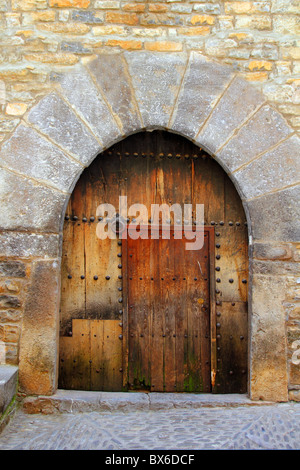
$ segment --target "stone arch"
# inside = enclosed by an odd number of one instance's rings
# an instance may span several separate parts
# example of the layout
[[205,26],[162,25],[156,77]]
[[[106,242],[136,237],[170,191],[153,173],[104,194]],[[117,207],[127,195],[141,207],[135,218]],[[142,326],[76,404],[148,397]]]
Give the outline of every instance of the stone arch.
[[57,385],[57,330],[60,288],[60,248],[64,212],[69,197],[81,173],[101,151],[127,136],[140,130],[163,129],[182,135],[202,147],[216,159],[234,182],[242,199],[249,224],[251,272],[250,303],[251,331],[249,392],[252,399],[287,400],[288,386],[283,282],[281,275],[287,274],[273,261],[285,259],[289,242],[297,242],[297,201],[299,193],[297,164],[298,139],[281,115],[269,104],[258,90],[245,81],[228,66],[214,62],[195,52],[189,55],[180,53],[124,52],[119,54],[101,54],[63,74],[52,74],[53,91],[32,107],[12,135],[2,145],[0,155],[1,245],[1,256],[30,259],[31,275],[27,290],[20,348],[19,376],[21,389],[30,394],[53,394]]

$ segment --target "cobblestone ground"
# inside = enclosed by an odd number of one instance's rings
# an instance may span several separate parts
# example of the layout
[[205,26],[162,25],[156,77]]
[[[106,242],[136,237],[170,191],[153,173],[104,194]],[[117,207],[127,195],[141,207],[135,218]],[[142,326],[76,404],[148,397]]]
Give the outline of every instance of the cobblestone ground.
[[271,449],[275,450],[300,449],[300,404],[291,403],[265,406],[259,406],[224,408],[177,409],[156,411],[112,412],[95,412],[72,414],[46,415],[34,415],[24,414],[20,409],[0,436],[0,450],[97,450],[101,449],[108,450],[211,450]]

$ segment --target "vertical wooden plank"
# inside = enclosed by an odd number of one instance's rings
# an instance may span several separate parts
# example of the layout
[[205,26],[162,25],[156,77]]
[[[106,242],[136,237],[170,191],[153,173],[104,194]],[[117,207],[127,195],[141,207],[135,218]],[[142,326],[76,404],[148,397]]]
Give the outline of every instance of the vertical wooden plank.
[[224,182],[225,174],[221,167],[212,159],[204,154],[203,153],[203,158],[199,158],[194,161],[194,166],[193,201],[193,205],[198,204],[204,204],[204,216],[205,224],[209,225],[214,222],[224,221],[225,214],[224,207]]
[[87,221],[84,226],[85,228],[85,247],[86,279],[86,317],[97,319],[119,319],[119,304],[118,300],[121,296],[118,289],[122,286],[118,277],[121,273],[121,267],[122,259],[117,255],[121,254],[117,239],[107,238],[103,240],[98,238],[96,234],[97,222],[95,217],[97,208],[100,204],[105,203],[113,204],[117,212],[119,202],[118,197],[119,175],[119,158],[115,155],[110,155],[106,153],[103,156],[93,163],[89,169],[89,175],[86,182],[86,213]]
[[122,342],[119,336],[122,331],[118,320],[99,320],[98,323],[103,323],[103,349],[102,353],[103,375],[103,391],[119,391],[122,387],[122,374],[120,369],[122,368]]
[[160,239],[160,274],[161,284],[160,307],[164,321],[164,335],[163,339],[164,347],[163,351],[164,355],[164,366],[163,371],[164,377],[164,390],[172,393],[175,389],[176,381],[176,325],[175,315],[176,309],[176,304],[175,299],[179,298],[175,287],[173,278],[175,274],[174,269],[176,261],[175,242],[173,235],[173,230],[171,230],[171,239]]
[[185,391],[184,385],[185,385],[188,372],[188,318],[186,311],[188,292],[186,277],[186,266],[184,252],[185,239],[177,241],[175,249],[174,263],[175,285],[176,283],[177,300],[175,303],[175,329],[176,337],[175,346],[176,368],[176,391],[181,392]]
[[218,341],[218,345],[222,353],[220,357],[219,370],[217,378],[217,388],[220,393],[247,393],[247,387],[247,305],[243,302],[222,302],[222,306],[218,308],[220,315],[218,319],[219,324],[218,333],[221,337]]
[[73,348],[73,371],[72,388],[76,390],[91,390],[90,372],[91,366],[90,359],[91,361],[90,340],[90,324],[89,320],[83,319],[76,319],[72,321],[73,336],[72,334]]
[[209,314],[209,287],[208,264],[209,263],[208,252],[207,234],[206,233],[204,245],[201,250],[193,251],[186,251],[185,259],[188,294],[187,304],[188,312],[188,379],[185,385],[187,391],[210,391],[210,367]]
[[70,335],[72,328],[72,318],[85,318],[85,294],[86,290],[85,279],[80,277],[85,275],[85,264],[84,247],[85,239],[84,228],[81,221],[85,205],[85,190],[84,185],[79,184],[74,191],[68,206],[66,213],[68,220],[65,221],[62,254],[61,285],[60,325],[60,335],[65,336]]
[[73,377],[73,337],[68,337],[62,336],[60,337],[59,360],[59,373],[58,388],[63,389],[72,389],[73,387],[72,381]]
[[152,253],[153,265],[154,289],[152,303],[152,348],[151,355],[152,359],[151,364],[151,391],[164,391],[164,344],[165,326],[164,315],[161,306],[161,297],[163,288],[161,279],[162,275],[162,270],[160,265],[161,253],[160,249],[161,245],[161,239],[152,240],[152,247],[153,245]]

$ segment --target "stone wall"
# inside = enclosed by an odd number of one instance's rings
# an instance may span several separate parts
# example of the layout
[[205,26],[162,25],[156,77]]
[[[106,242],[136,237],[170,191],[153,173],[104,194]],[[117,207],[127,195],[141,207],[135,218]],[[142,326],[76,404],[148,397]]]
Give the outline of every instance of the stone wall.
[[[180,51],[198,50],[207,56],[229,64],[244,77],[262,90],[269,101],[277,106],[278,110],[284,114],[293,127],[300,129],[299,104],[300,99],[299,84],[300,63],[299,32],[299,0],[229,1],[213,0],[209,1],[167,0],[152,1],[80,0],[0,0],[0,26],[2,30],[0,41],[0,81],[0,104],[2,108],[0,116],[0,139],[4,139],[7,133],[13,130],[26,110],[43,94],[50,88],[49,75],[50,71],[66,69],[89,56],[100,53],[104,50],[125,50]],[[5,85],[7,99],[3,98]]]
[[[253,134],[248,124],[239,132],[240,120],[249,118],[250,103],[246,103],[247,113],[237,112],[237,98],[228,92],[226,96],[231,96],[236,119],[230,132],[237,132],[237,139],[230,139],[229,151],[240,162],[231,168],[236,178],[246,188],[250,215],[258,229],[253,250],[252,268],[254,265],[252,327],[257,333],[252,346],[256,359],[255,371],[262,373],[251,380],[263,383],[266,369],[264,362],[269,350],[277,346],[276,337],[258,338],[277,315],[285,315],[285,343],[280,343],[278,362],[288,362],[290,398],[296,400],[300,393],[300,376],[299,245],[291,227],[297,218],[295,182],[300,169],[293,164],[300,146],[296,137],[300,127],[299,88],[300,53],[299,42],[299,0],[247,1],[181,1],[167,0],[163,1],[59,0],[0,0],[0,139],[5,157],[0,166],[10,167],[1,180],[1,187],[10,189],[3,200],[8,208],[1,223],[0,256],[0,361],[16,365],[19,360],[19,337],[22,332],[28,346],[36,319],[42,323],[43,298],[31,286],[37,284],[41,273],[41,291],[51,289],[57,294],[59,286],[49,283],[47,272],[58,270],[61,240],[58,225],[62,202],[72,188],[68,186],[86,163],[81,152],[82,163],[65,157],[64,150],[28,130],[28,122],[34,122],[35,110],[28,121],[28,111],[57,86],[57,77],[70,72],[81,63],[86,66],[97,55],[125,51],[148,51],[159,56],[166,53],[177,56],[195,51],[224,65],[229,65],[235,77],[242,77],[258,91],[256,106],[262,106],[265,100],[285,118],[267,137],[258,117],[253,120],[257,139],[267,144],[265,149],[249,138],[243,139],[243,129],[247,128],[246,137]],[[19,173],[28,174],[28,168],[19,166],[30,160],[30,151],[33,145],[37,148],[42,145],[43,149],[26,180],[19,177]],[[51,317],[54,305],[44,306],[49,330],[53,332],[50,343],[55,347],[56,335],[56,319]],[[217,116],[226,117],[227,108],[219,107],[220,89],[211,101],[218,111]],[[231,87],[239,96],[239,81],[224,80],[223,93]],[[198,138],[210,140],[209,130],[215,131],[213,114],[210,123]],[[177,128],[189,137],[193,131],[179,117]],[[9,212],[16,195],[23,203],[19,213]],[[46,379],[39,377],[40,394],[50,389]],[[43,156],[55,155],[55,172]],[[35,352],[37,357],[48,356],[47,347]],[[266,151],[264,157],[249,165],[245,163]],[[278,207],[286,208],[278,227]],[[118,68],[110,80],[119,81]],[[42,208],[34,220],[36,204]],[[89,144],[86,140],[81,142],[83,152]],[[232,163],[226,162],[226,147],[222,157],[229,168]],[[239,160],[241,152],[245,153],[245,162]],[[16,145],[10,137],[15,130]],[[26,366],[22,381],[26,386]],[[54,194],[49,207],[48,194]],[[38,235],[39,227],[43,227],[43,235]],[[287,135],[292,135],[285,149]],[[47,106],[53,105],[50,94]],[[270,224],[273,219],[274,223],[270,237]],[[268,222],[261,221],[262,213]],[[281,153],[285,157],[278,164]],[[289,128],[284,135],[287,120]],[[9,231],[12,225],[18,231]],[[277,382],[286,380],[277,376]],[[215,141],[216,149],[222,144]],[[36,179],[43,185],[37,187]],[[280,138],[273,140],[273,133]],[[276,146],[282,138],[281,147]],[[254,190],[250,181],[255,181]]]

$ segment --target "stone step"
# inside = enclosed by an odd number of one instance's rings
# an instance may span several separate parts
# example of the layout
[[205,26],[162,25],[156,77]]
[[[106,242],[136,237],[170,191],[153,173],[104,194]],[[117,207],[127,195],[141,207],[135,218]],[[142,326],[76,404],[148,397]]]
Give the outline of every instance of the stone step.
[[151,393],[135,392],[103,392],[81,391],[58,390],[54,395],[48,396],[26,397],[23,401],[23,411],[29,414],[34,414],[41,413],[45,414],[68,413],[93,412],[91,411],[103,412],[124,411],[122,412],[139,411],[152,411],[172,409],[186,409],[206,407],[234,407],[260,405],[269,405],[274,404],[271,402],[250,400],[247,395],[239,394],[224,395],[202,394]]
[[4,413],[8,406],[11,402],[17,391],[18,381],[18,367],[10,365],[0,365],[0,417]]

